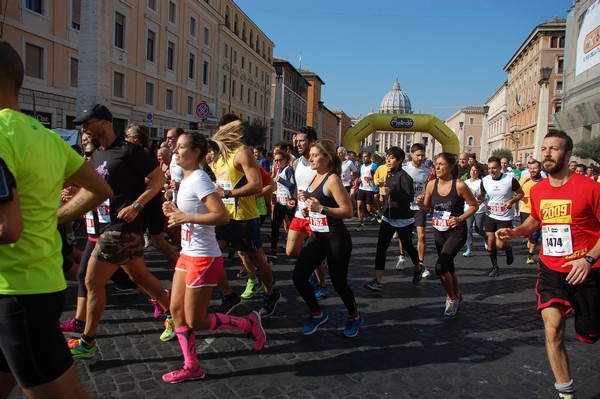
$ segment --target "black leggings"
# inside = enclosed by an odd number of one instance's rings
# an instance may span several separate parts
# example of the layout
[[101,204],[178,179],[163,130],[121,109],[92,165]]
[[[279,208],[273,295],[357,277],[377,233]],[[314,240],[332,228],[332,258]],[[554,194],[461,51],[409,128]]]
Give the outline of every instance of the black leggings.
[[324,233],[312,233],[304,244],[295,264],[293,276],[293,281],[295,286],[312,313],[318,312],[320,308],[313,288],[309,281],[310,276],[326,257],[327,258],[329,273],[332,285],[339,295],[347,309],[349,315],[353,316],[358,312],[353,292],[348,285],[347,276],[352,248],[351,235],[344,226],[334,232]]
[[[83,298],[87,298],[87,289],[85,285],[85,279],[89,260],[97,242],[95,242],[88,240],[82,255],[77,276],[78,288],[78,297]],[[110,279],[114,282],[113,283],[133,289],[137,289],[137,284],[132,281],[127,273],[122,268],[118,268]]]
[[276,251],[280,236],[280,229],[283,222],[285,216],[287,216],[290,223],[294,215],[295,209],[290,209],[287,205],[283,205],[277,202],[274,202],[272,222],[271,223],[271,248]]
[[378,236],[377,247],[375,262],[375,270],[385,270],[386,254],[393,236],[394,232],[398,232],[399,238],[402,244],[403,248],[410,257],[414,265],[419,264],[419,258],[417,249],[414,246],[412,240],[412,232],[414,225],[414,223],[401,228],[397,228],[391,225],[384,220],[382,220]]
[[441,276],[447,273],[453,274],[455,272],[454,259],[465,244],[467,239],[467,231],[465,223],[463,223],[457,227],[452,228],[444,232],[434,229],[434,237],[438,258],[436,262],[435,269],[437,275]]

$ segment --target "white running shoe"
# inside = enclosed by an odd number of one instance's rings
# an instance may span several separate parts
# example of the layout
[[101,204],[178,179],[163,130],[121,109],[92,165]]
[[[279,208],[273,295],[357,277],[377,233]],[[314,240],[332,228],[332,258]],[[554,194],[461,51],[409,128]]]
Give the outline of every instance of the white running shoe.
[[425,265],[421,263],[421,272],[422,278],[428,278],[430,277],[430,273],[428,269]]
[[404,256],[402,255],[400,255],[396,264],[395,268],[400,271],[404,270],[406,266],[406,261]]

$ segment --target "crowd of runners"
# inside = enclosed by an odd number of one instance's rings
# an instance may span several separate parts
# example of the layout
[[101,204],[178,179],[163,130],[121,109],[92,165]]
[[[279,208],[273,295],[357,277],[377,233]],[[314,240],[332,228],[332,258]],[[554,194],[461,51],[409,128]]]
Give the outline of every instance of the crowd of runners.
[[[244,146],[244,126],[235,114],[223,115],[217,132],[211,137],[173,127],[157,150],[152,150],[147,126],[132,123],[124,132],[114,132],[112,111],[100,103],[89,107],[75,119],[83,135],[81,155],[66,145],[60,137],[19,112],[18,95],[23,79],[23,65],[17,53],[5,41],[0,43],[0,170],[0,398],[7,396],[18,383],[28,397],[87,398],[73,366],[73,358],[90,359],[99,351],[96,336],[106,304],[106,283],[111,279],[118,290],[136,290],[148,297],[157,319],[165,318],[160,341],[179,340],[184,365],[162,376],[167,384],[200,379],[206,375],[196,353],[196,330],[237,330],[247,335],[260,351],[268,338],[262,320],[275,313],[281,294],[273,279],[272,264],[278,261],[280,240],[285,236],[285,256],[296,259],[291,280],[306,306],[307,319],[298,323],[299,334],[313,335],[330,317],[318,301],[329,293],[328,280],[347,310],[347,322],[340,336],[354,338],[368,318],[357,307],[354,291],[347,282],[351,270],[352,236],[362,234],[370,225],[378,229],[373,279],[364,283],[364,289],[381,292],[389,245],[397,239],[401,256],[394,260],[397,269],[404,270],[407,256],[413,264],[412,283],[437,275],[446,293],[439,313],[454,318],[463,300],[457,274],[461,256],[468,257],[479,241],[490,257],[489,278],[501,275],[497,252],[504,253],[508,266],[515,261],[510,239],[523,236],[530,251],[524,263],[533,265],[539,248],[538,309],[544,322],[547,352],[560,398],[573,398],[575,391],[564,342],[566,315],[574,311],[576,336],[585,343],[596,343],[600,334],[600,187],[594,175],[578,174],[569,162],[574,144],[566,132],[549,132],[544,139],[540,160],[527,159],[527,169],[495,156],[480,164],[473,154],[440,153],[432,160],[425,159],[426,146],[414,143],[407,155],[400,147],[385,148],[385,155],[352,152],[318,136],[309,125],[298,130],[291,143],[277,143],[272,151]],[[162,251],[174,270],[170,287],[164,287],[144,263],[144,248],[150,245]],[[224,269],[223,254],[238,255],[243,265],[237,276],[247,280],[242,294],[232,289]],[[76,316],[59,324],[65,299],[65,277],[77,282]],[[74,246],[71,222],[84,216],[87,241],[82,253]],[[229,314],[242,300],[262,295],[261,306],[242,318]],[[426,231],[432,227],[436,256],[426,261]],[[260,228],[265,219],[271,220],[269,247],[262,247]],[[215,286],[222,298],[218,312],[208,311]],[[352,234],[345,225],[356,216],[358,223]]]

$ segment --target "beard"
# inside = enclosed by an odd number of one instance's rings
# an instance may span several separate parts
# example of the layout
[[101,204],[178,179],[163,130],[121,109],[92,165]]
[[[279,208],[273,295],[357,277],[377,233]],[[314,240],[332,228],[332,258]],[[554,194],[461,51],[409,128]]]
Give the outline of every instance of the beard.
[[[546,159],[544,162],[544,168],[547,173],[551,175],[556,174],[564,170],[566,163],[562,160]],[[554,163],[550,166],[546,166],[547,161]]]

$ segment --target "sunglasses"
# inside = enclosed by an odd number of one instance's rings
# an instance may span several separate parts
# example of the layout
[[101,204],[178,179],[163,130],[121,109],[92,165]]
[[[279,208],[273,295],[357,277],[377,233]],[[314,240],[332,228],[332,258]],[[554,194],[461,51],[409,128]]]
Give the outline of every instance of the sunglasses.
[[274,159],[275,162],[283,161],[285,159],[280,158],[278,159]]

